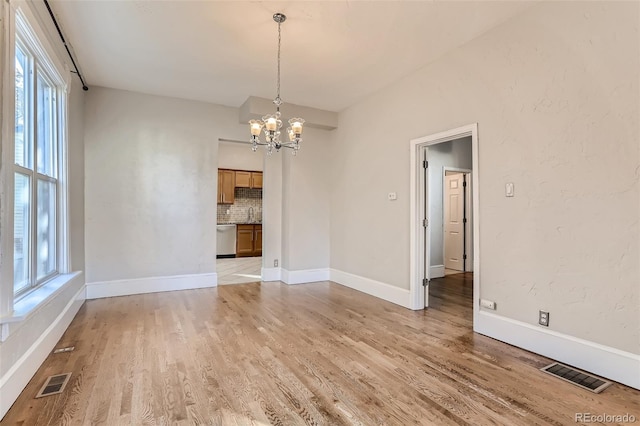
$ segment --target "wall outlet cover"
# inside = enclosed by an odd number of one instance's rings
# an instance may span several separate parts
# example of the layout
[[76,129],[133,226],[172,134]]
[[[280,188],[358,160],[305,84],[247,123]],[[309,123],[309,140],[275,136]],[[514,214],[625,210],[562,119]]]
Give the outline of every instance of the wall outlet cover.
[[549,319],[550,317],[549,312],[544,311],[540,310],[539,313],[539,325],[541,325],[547,327],[549,326]]

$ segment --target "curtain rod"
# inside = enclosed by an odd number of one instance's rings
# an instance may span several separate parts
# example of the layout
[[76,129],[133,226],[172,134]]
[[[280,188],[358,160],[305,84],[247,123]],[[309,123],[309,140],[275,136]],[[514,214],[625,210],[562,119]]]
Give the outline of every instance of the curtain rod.
[[54,24],[63,43],[68,54],[75,69],[75,72],[78,76],[83,86],[82,87],[84,91],[88,91],[88,87],[85,82],[79,70],[73,57],[67,44],[60,28],[57,21],[47,0],[44,0],[44,4],[45,4],[47,8],[51,18]]

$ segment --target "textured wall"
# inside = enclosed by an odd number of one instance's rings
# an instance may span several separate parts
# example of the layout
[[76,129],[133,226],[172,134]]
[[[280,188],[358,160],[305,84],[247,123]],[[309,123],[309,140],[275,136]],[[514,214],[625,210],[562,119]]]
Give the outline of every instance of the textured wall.
[[329,250],[330,228],[329,224],[331,188],[329,184],[331,175],[330,154],[333,131],[306,128],[303,145],[297,156],[293,157],[288,149],[283,152],[283,172],[282,176],[283,194],[282,202],[283,206],[283,267],[291,271],[329,268]]
[[[551,330],[640,354],[639,237],[638,233],[640,161],[639,154],[639,3],[591,2],[544,2],[341,113],[332,166],[331,267],[408,289],[409,285],[409,140],[475,122],[479,124],[480,261],[480,296],[498,302],[497,315],[535,324],[539,308],[552,312]],[[515,182],[515,198],[504,198],[504,183]],[[386,201],[386,192],[397,191],[397,202]]]
[[217,169],[217,141],[218,137],[239,138],[246,129],[237,122],[237,109],[202,103],[101,88],[92,88],[87,94],[85,135],[86,243],[87,282],[215,272]]
[[[246,144],[229,142],[219,142],[218,147],[218,168],[232,169],[237,170],[263,171],[264,164],[265,150],[263,149],[253,152],[250,144]],[[239,140],[249,140],[249,125],[246,124],[244,139]]]

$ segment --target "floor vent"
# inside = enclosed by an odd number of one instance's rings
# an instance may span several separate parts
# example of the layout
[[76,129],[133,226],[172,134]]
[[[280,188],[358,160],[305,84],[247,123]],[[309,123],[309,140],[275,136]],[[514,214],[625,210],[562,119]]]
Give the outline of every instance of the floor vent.
[[568,366],[558,363],[554,363],[540,369],[542,371],[595,393],[600,393],[613,383]]
[[76,348],[73,346],[69,347],[67,347],[55,349],[53,352],[54,354],[70,352],[74,350]]
[[66,373],[64,374],[56,375],[48,377],[44,384],[36,396],[38,398],[52,395],[62,393],[71,376],[72,373]]

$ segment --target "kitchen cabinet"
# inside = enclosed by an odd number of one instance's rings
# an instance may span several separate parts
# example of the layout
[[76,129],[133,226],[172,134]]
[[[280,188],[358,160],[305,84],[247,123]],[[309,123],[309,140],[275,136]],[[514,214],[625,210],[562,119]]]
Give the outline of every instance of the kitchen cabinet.
[[235,182],[235,172],[232,170],[218,169],[218,204],[233,204],[235,200],[234,198]]
[[239,171],[235,171],[236,177],[236,187],[247,188],[262,188],[263,184],[263,173],[261,172]]
[[235,175],[236,181],[235,180],[236,187],[245,188],[250,188],[251,186],[251,172],[245,171],[235,171]]
[[252,172],[251,174],[252,184],[252,188],[262,188],[263,186],[263,173],[261,172]]
[[237,226],[236,245],[236,257],[243,257],[262,256],[262,224],[239,224]]

